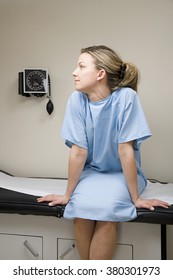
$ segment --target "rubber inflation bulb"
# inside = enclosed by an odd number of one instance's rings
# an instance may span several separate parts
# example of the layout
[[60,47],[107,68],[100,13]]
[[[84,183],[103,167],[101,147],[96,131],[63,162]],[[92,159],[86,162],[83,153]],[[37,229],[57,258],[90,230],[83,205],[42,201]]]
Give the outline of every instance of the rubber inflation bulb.
[[49,100],[46,106],[46,109],[49,115],[51,115],[52,111],[53,113],[54,106],[51,100]]

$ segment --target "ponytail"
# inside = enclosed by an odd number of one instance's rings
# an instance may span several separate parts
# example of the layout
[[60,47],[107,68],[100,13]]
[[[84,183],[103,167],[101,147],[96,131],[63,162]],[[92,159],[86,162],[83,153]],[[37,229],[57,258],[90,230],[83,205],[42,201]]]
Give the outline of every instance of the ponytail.
[[129,87],[137,91],[137,87],[139,78],[139,75],[138,70],[134,64],[126,62],[126,63],[123,64],[124,67],[125,65],[124,74],[123,76],[123,72],[120,68],[120,75],[119,74],[120,82],[118,86],[119,87]]

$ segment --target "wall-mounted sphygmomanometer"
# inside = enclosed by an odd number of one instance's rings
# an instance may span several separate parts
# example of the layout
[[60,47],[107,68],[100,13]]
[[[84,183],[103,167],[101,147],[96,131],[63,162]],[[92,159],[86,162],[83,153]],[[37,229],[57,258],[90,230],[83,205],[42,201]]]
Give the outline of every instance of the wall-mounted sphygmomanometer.
[[50,77],[48,73],[47,69],[30,69],[28,68],[23,70],[23,72],[19,72],[19,81],[18,79],[19,85],[18,83],[19,94],[26,97],[30,97],[33,96],[38,97],[42,97],[46,95],[49,100],[46,106],[46,109],[49,114],[51,114],[54,108],[53,104],[51,100],[51,92]]

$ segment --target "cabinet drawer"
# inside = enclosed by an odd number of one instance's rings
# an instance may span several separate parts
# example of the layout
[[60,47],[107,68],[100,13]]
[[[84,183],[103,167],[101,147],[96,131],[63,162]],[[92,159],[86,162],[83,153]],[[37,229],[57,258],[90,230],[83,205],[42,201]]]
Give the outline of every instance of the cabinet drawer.
[[32,236],[13,234],[1,234],[0,232],[0,259],[3,260],[25,260],[42,259],[42,257],[43,238],[39,236]]
[[[75,243],[76,242],[72,239],[63,239],[61,238],[57,240],[58,259],[67,260],[78,260],[80,259]],[[113,259],[122,260],[132,260],[133,258],[133,246],[130,244],[122,244],[118,243],[116,246],[116,249]]]

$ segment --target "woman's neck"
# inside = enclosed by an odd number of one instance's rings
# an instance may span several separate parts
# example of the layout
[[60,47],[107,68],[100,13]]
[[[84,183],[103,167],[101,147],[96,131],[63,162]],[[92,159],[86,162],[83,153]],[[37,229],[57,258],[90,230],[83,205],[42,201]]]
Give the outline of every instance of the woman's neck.
[[93,92],[87,94],[90,101],[95,102],[99,101],[104,99],[110,95],[110,88],[109,90],[106,86],[106,88],[103,88],[99,90],[97,88],[97,91],[93,91]]

